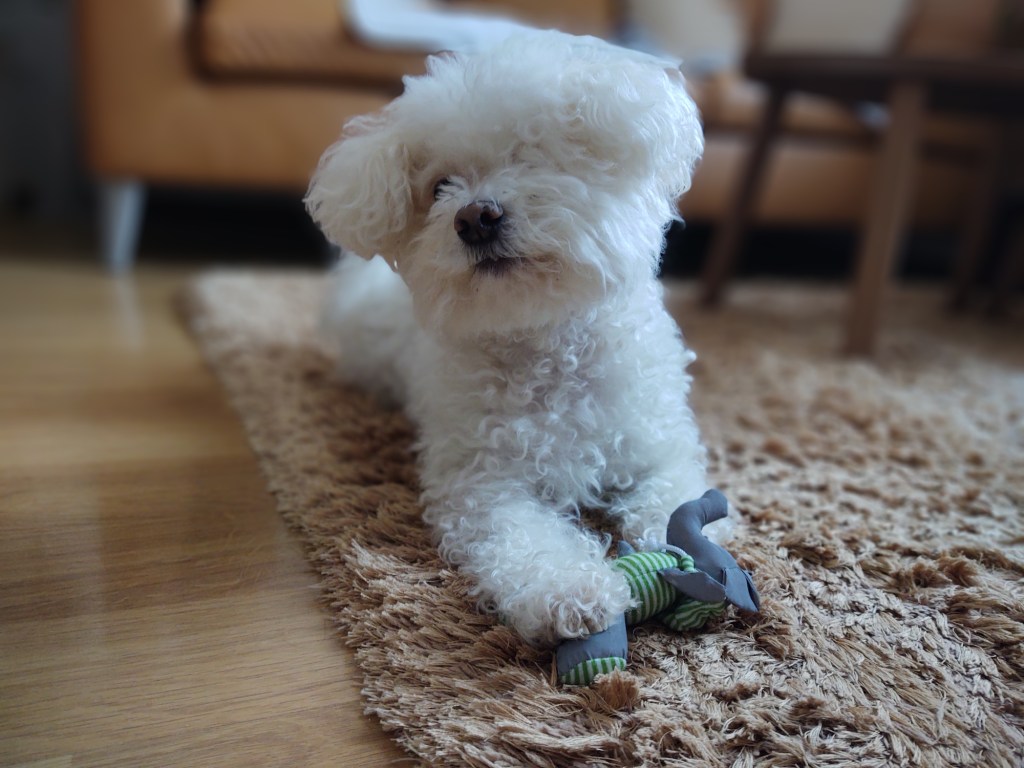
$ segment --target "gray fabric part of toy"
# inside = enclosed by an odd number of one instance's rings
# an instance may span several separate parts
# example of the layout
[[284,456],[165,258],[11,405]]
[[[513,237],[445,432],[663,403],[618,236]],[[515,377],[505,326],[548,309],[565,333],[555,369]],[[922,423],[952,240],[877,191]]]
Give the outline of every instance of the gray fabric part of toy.
[[557,674],[562,677],[579,664],[588,660],[612,657],[627,658],[628,642],[625,615],[621,613],[608,628],[600,632],[581,638],[568,640],[562,643],[557,650],[556,657]]
[[739,567],[733,556],[720,546],[707,539],[700,531],[704,526],[727,515],[728,503],[724,495],[712,488],[699,499],[685,503],[674,511],[668,523],[667,541],[671,546],[680,548],[692,557],[698,573],[686,573],[676,568],[666,569],[659,572],[664,579],[682,593],[704,602],[726,601],[745,611],[758,612],[760,605],[759,595],[749,574]]

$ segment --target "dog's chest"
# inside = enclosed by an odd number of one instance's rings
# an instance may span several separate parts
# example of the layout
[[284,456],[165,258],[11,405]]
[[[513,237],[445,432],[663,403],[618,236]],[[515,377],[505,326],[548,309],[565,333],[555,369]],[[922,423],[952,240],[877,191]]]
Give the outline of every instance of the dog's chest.
[[479,417],[478,434],[486,436],[487,445],[505,456],[518,456],[535,465],[548,464],[547,471],[553,475],[563,466],[606,465],[608,456],[621,447],[625,417],[623,400],[629,397],[630,386],[622,366],[615,363],[600,339],[586,339],[578,343],[561,345],[545,350],[511,350],[498,358],[492,357],[473,396]]
[[583,342],[547,350],[514,350],[494,360],[491,377],[481,392],[485,406],[490,412],[511,417],[537,415],[553,425],[564,422],[571,428],[596,427],[599,421],[592,409],[598,401],[606,399],[606,383],[610,373],[608,361],[602,353],[600,340],[589,339]]
[[447,354],[434,357],[435,365],[416,413],[426,454],[454,470],[529,484],[537,496],[556,505],[600,506],[606,492],[632,487],[640,470],[651,464],[651,455],[665,449],[664,435],[683,426],[679,421],[684,415],[681,345],[668,335],[668,343],[654,344],[659,329],[633,328],[601,335],[592,327],[581,327],[578,333],[540,345],[505,345],[496,349],[449,349]]

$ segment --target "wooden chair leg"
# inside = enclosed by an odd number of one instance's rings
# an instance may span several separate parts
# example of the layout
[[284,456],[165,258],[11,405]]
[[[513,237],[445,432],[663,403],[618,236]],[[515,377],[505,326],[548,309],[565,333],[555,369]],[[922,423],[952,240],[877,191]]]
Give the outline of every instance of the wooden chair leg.
[[856,355],[868,355],[873,351],[878,329],[881,303],[897,252],[902,244],[906,217],[916,176],[918,141],[926,99],[926,89],[922,83],[902,82],[893,86],[889,100],[890,123],[884,137],[874,173],[867,213],[867,219],[857,258],[857,272],[849,310],[845,352]]
[[776,88],[771,90],[745,163],[734,188],[731,200],[717,226],[702,275],[701,303],[707,308],[720,303],[726,282],[731,277],[749,225],[769,154],[769,149],[778,129],[787,94],[783,89]]
[[134,261],[138,238],[144,212],[145,198],[145,187],[142,183],[132,180],[109,180],[100,183],[100,225],[102,258],[109,271],[113,273],[121,273],[130,270]]
[[989,310],[990,314],[998,317],[1008,313],[1014,292],[1021,284],[1024,274],[1024,223],[1018,223],[1012,232],[998,264],[996,278]]
[[994,125],[987,131],[981,160],[976,178],[976,185],[953,267],[953,274],[948,301],[950,309],[963,310],[968,304],[986,246],[990,238],[994,211],[999,195],[1010,136],[1008,125]]

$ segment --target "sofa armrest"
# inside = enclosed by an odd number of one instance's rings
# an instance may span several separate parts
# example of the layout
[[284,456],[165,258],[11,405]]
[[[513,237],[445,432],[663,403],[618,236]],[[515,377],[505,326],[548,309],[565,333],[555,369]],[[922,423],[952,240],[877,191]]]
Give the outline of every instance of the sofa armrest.
[[319,156],[348,118],[382,108],[389,95],[368,89],[327,88],[313,84],[268,82],[218,83],[201,76],[192,60],[192,1],[183,0],[77,0],[76,16],[84,148],[89,169],[99,177],[133,179],[148,183],[296,189],[304,189]]
[[111,151],[122,139],[130,142],[132,129],[151,108],[160,95],[191,78],[187,39],[194,4],[189,0],[76,0],[75,9],[79,96],[85,140],[84,146],[88,163],[94,170],[108,168]]

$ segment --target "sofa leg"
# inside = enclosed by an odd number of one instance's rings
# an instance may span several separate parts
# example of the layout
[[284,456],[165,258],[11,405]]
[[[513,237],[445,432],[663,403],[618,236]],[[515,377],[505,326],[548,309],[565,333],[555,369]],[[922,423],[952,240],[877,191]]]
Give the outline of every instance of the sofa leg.
[[100,183],[100,223],[102,258],[108,270],[113,273],[120,273],[130,270],[134,261],[139,232],[141,227],[144,210],[146,188],[142,183],[134,180],[109,180]]

